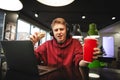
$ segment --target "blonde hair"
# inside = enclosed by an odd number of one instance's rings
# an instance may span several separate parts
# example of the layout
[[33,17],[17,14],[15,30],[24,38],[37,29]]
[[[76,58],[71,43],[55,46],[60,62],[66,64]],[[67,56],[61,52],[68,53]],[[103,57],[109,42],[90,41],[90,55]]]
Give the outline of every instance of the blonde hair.
[[52,27],[56,24],[62,24],[66,26],[67,26],[67,24],[65,20],[66,19],[60,18],[55,18],[52,22],[51,27]]

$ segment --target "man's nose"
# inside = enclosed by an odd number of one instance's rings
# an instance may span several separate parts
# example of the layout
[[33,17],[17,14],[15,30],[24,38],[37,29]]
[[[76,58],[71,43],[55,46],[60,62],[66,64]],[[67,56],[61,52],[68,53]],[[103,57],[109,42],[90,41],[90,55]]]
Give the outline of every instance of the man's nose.
[[60,29],[59,31],[58,29],[58,33],[61,33]]

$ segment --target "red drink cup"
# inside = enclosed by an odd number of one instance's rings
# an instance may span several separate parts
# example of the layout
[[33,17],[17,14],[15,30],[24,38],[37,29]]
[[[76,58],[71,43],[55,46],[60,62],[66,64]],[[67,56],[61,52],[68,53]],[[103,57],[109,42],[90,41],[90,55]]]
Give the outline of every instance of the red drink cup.
[[83,52],[84,52],[83,56],[83,60],[89,63],[93,61],[93,56],[94,48],[98,47],[97,46],[97,39],[89,37],[84,39],[84,43]]

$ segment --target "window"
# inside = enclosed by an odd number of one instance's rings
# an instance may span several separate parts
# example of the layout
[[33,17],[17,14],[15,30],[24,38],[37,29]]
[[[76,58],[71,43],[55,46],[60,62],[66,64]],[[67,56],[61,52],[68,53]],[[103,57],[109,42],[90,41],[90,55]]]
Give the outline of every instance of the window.
[[25,40],[29,38],[30,32],[30,24],[24,21],[20,20],[18,20],[17,35],[17,40]]
[[47,40],[53,39],[52,38],[49,33],[49,32],[46,31],[42,29],[38,28],[38,27],[31,24],[20,19],[18,21],[17,34],[17,40],[29,40],[29,36],[32,34],[34,34],[36,32],[44,32],[46,34],[45,37],[40,40],[35,46],[38,46],[38,43],[41,44],[45,42]]
[[30,34],[34,34],[36,32],[40,32],[40,28],[37,27],[33,25],[31,25],[31,27]]

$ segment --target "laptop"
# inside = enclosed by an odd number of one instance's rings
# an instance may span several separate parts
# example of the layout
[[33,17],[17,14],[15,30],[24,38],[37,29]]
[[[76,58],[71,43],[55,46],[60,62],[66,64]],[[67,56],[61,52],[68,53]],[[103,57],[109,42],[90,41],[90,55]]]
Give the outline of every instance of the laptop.
[[37,59],[36,58],[34,54],[34,47],[31,41],[30,40],[26,40],[22,41],[24,40],[10,41],[3,41],[5,40],[1,41],[2,47],[6,58],[8,70],[14,70],[25,73],[34,75],[38,75],[41,76],[54,71],[58,69],[56,67],[42,66],[38,65]]

